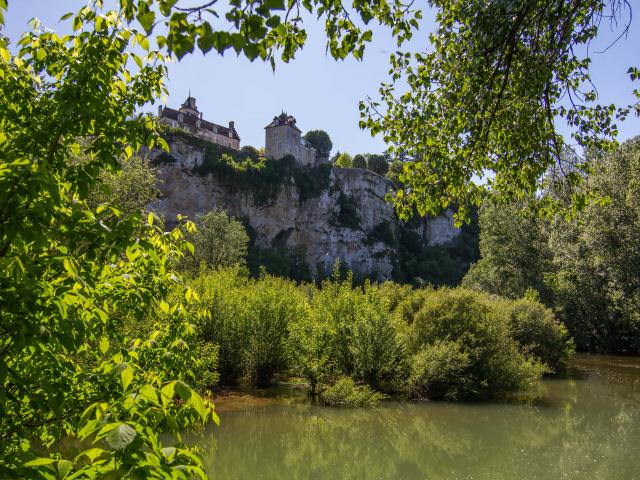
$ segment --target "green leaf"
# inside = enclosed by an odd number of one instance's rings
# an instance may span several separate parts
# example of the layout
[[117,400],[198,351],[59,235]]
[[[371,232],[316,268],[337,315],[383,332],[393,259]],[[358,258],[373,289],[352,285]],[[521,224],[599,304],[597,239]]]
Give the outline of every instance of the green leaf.
[[28,467],[34,467],[48,465],[55,463],[57,461],[54,459],[44,457],[40,457],[40,458],[35,459],[25,463],[24,464],[23,466]]
[[122,369],[120,374],[121,380],[123,386],[123,390],[126,392],[133,379],[133,371],[130,365],[129,364],[125,364],[126,366]]
[[136,430],[127,424],[121,423],[114,428],[107,434],[106,439],[107,442],[110,447],[115,450],[121,450],[127,447],[135,438],[137,434]]
[[57,479],[61,480],[65,478],[73,468],[73,464],[71,461],[64,459],[58,461],[57,466]]
[[100,338],[99,345],[99,349],[102,354],[106,354],[109,348],[109,338],[106,336],[104,336]]

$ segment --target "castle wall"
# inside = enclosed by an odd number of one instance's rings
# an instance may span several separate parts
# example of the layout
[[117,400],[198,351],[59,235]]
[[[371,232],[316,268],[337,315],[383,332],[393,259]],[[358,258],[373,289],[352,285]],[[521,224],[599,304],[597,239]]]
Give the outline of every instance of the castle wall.
[[[257,236],[256,241],[260,246],[271,247],[277,238],[285,238],[289,248],[303,247],[306,252],[306,260],[314,273],[329,274],[337,258],[356,273],[375,276],[379,279],[390,279],[397,251],[382,241],[372,240],[371,233],[380,223],[387,222],[395,233],[399,227],[399,221],[385,198],[392,185],[388,179],[368,170],[333,168],[330,173],[329,186],[317,196],[302,202],[295,183],[291,180],[282,185],[274,198],[264,204],[257,203],[250,191],[231,191],[213,175],[202,176],[194,173],[193,168],[201,164],[204,153],[197,147],[178,139],[170,144],[171,161],[165,161],[158,167],[159,185],[162,199],[152,206],[171,223],[180,213],[191,217],[217,209],[225,210],[234,217],[247,219]],[[429,244],[444,243],[456,237],[460,231],[454,227],[450,213],[429,220]],[[341,197],[351,199],[358,219],[358,228],[348,228],[337,223],[336,216],[340,210]],[[151,158],[160,155],[161,151],[151,151]]]
[[287,155],[292,155],[297,159],[299,164],[305,166],[311,166],[315,165],[316,159],[316,153],[314,149],[308,148],[303,145],[300,131],[287,125],[271,127],[265,129],[265,153],[268,158],[280,159]]

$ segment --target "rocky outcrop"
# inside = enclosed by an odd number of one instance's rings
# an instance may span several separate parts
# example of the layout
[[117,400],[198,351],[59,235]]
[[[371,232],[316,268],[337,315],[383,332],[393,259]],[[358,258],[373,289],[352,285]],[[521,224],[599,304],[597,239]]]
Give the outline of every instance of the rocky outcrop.
[[[258,201],[250,188],[230,188],[228,182],[212,173],[197,173],[206,156],[200,147],[180,140],[170,142],[171,154],[154,151],[150,156],[157,161],[162,199],[153,206],[171,223],[179,213],[191,217],[216,209],[222,209],[248,223],[255,232],[257,245],[264,247],[278,245],[290,248],[303,248],[312,274],[330,272],[337,258],[358,274],[385,279],[390,278],[396,257],[395,246],[379,232],[388,232],[396,236],[400,225],[391,205],[384,198],[393,185],[389,180],[366,169],[333,168],[325,170],[328,180],[324,189],[311,195],[305,195],[304,185],[296,185],[295,175],[286,178],[269,199]],[[426,243],[436,244],[449,242],[459,234],[449,214],[428,221],[428,226],[423,233]]]

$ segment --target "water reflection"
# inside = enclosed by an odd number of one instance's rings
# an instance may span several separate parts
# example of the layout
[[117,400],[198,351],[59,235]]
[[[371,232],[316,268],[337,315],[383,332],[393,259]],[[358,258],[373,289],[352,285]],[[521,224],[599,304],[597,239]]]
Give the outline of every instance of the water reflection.
[[640,479],[640,457],[637,450],[640,443],[640,360],[615,357],[580,356],[575,363],[578,374],[569,379],[544,381],[544,394],[540,400],[524,404],[465,404],[388,402],[377,408],[361,409],[332,409],[297,403],[284,404],[280,401],[258,401],[236,409],[222,405],[222,427],[206,430],[193,439],[202,447],[208,470],[214,479],[404,479],[408,480],[467,479]]

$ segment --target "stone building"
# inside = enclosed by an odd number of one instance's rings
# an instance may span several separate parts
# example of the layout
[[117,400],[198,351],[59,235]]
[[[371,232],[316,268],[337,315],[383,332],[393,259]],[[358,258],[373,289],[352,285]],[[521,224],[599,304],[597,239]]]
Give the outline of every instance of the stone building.
[[234,122],[230,121],[228,127],[226,127],[204,120],[202,112],[199,112],[196,106],[196,99],[189,95],[187,99],[182,105],[178,111],[167,107],[159,106],[158,111],[158,116],[159,122],[168,126],[185,130],[190,132],[204,139],[220,145],[234,149],[239,151],[240,145],[240,138],[236,132]]
[[305,166],[313,166],[324,161],[318,158],[316,150],[307,143],[301,136],[301,131],[296,125],[296,118],[283,112],[278,116],[274,117],[273,121],[265,127],[265,155],[270,158],[276,159],[280,159],[287,155],[291,155],[296,158],[299,164]]

